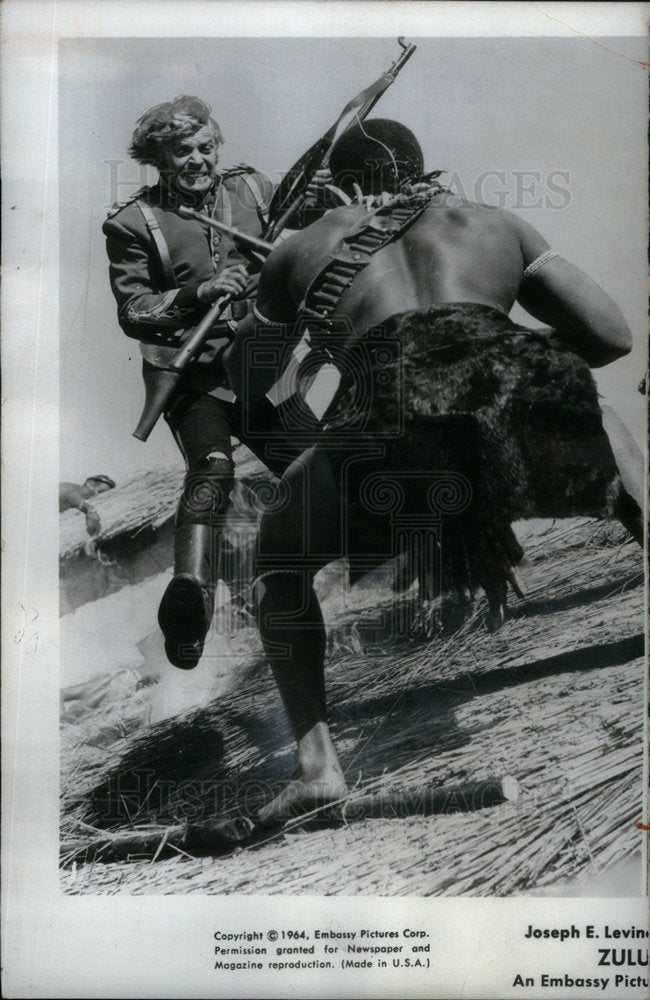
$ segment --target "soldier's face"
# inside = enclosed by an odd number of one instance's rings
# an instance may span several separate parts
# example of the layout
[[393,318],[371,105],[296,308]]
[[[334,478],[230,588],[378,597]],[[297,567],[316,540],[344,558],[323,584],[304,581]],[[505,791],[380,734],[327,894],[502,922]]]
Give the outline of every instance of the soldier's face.
[[165,166],[178,190],[185,193],[200,197],[209,191],[215,177],[218,160],[218,145],[211,126],[204,126],[192,135],[176,140],[163,148]]

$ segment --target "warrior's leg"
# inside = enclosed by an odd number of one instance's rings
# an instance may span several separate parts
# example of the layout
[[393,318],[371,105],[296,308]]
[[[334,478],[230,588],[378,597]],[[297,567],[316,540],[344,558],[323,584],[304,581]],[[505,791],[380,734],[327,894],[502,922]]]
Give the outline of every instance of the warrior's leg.
[[280,509],[264,514],[259,541],[259,575],[253,589],[260,634],[297,743],[298,770],[284,791],[260,811],[260,819],[267,823],[279,822],[340,798],[346,794],[345,779],[330,735],[327,717],[324,670],[326,635],[320,607],[312,585],[313,577],[318,568],[339,555],[340,503],[338,491],[326,455],[311,449],[289,469],[282,482],[286,501]]
[[304,405],[300,406],[297,396],[293,396],[276,406],[265,396],[253,401],[247,410],[243,410],[241,418],[241,429],[238,435],[246,446],[277,476],[282,476],[290,464],[298,458],[304,451],[314,445],[321,426]]
[[174,536],[174,576],[164,593],[157,617],[165,638],[165,649],[170,663],[182,669],[190,669],[196,666],[202,654],[205,639],[212,619],[219,567],[221,536],[233,481],[229,423],[223,406],[210,396],[191,397],[183,396],[168,418],[186,460],[187,469],[176,518]]
[[[607,435],[627,498],[635,502],[626,505],[631,509],[620,516],[620,520],[639,544],[643,547],[643,513],[645,502],[645,467],[643,454],[629,430],[614,410],[608,404],[601,404],[601,412],[604,429]],[[638,514],[634,508],[634,503],[638,509]]]

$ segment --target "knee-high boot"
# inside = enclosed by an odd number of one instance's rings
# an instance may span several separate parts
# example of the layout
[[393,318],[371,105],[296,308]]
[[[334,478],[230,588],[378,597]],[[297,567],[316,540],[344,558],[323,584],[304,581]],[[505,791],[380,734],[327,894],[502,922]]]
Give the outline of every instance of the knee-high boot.
[[187,471],[177,514],[174,538],[174,577],[163,595],[158,614],[159,623],[165,637],[165,649],[170,663],[182,669],[193,669],[202,655],[205,638],[212,619],[219,570],[221,535],[233,482],[233,464],[229,458],[209,456]]
[[214,609],[214,596],[218,580],[218,572],[221,532],[213,526],[202,524],[180,524],[174,531],[174,577],[165,591],[158,611],[158,620],[165,639],[165,650],[170,663],[181,669],[194,669],[202,654],[204,642],[211,622]]

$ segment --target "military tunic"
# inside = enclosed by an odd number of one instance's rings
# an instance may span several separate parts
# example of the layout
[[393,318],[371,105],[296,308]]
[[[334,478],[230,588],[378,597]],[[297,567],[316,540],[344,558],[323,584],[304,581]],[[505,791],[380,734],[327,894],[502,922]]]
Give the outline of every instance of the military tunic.
[[[206,223],[179,215],[180,200],[178,195],[160,180],[156,185],[142,189],[128,203],[113,208],[103,226],[110,266],[110,283],[117,305],[118,322],[126,335],[139,341],[145,362],[156,367],[166,367],[208,307],[197,299],[199,285],[229,266],[243,261],[229,236],[222,236]],[[262,213],[272,194],[272,183],[263,175],[248,168],[236,168],[220,175],[216,187],[200,211],[251,235],[260,236],[263,224]],[[184,385],[206,392],[225,386],[228,380],[219,358],[234,335],[225,315],[224,322],[215,324],[214,333],[183,379]],[[137,203],[138,199],[145,203],[158,226],[168,254],[168,267],[164,264],[146,218]]]

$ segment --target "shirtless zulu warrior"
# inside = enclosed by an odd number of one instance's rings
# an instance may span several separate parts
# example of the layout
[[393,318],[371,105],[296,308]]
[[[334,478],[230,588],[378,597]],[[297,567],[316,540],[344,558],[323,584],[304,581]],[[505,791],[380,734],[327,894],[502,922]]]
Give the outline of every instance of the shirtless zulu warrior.
[[[508,526],[517,517],[586,513],[619,515],[640,540],[642,491],[639,457],[619,420],[608,410],[605,424],[621,476],[603,432],[596,391],[587,367],[603,366],[629,353],[632,338],[619,308],[597,285],[553,251],[533,227],[508,212],[468,203],[423,178],[422,152],[413,134],[397,123],[377,119],[344,133],[330,160],[335,184],[358,202],[336,209],[274,250],[263,270],[254,315],[244,321],[226,363],[236,394],[247,405],[268,391],[277,373],[263,361],[281,346],[293,348],[307,330],[312,350],[302,366],[306,400],[312,399],[323,373],[341,372],[340,386],[324,417],[322,443],[306,450],[284,475],[280,502],[262,519],[255,595],[259,628],[297,742],[298,770],[286,789],[262,810],[261,821],[271,823],[345,795],[346,783],[328,728],[324,676],[325,629],[312,581],[319,567],[345,554],[361,569],[395,554],[391,525],[372,486],[395,485],[405,503],[401,512],[416,518],[431,496],[431,470],[437,468],[452,486],[471,482],[475,500],[459,498],[457,510],[471,541],[446,571],[457,585],[490,589],[492,575],[504,580],[520,553]],[[516,301],[551,330],[531,331],[514,325],[507,316]],[[495,526],[481,505],[486,494],[501,519]],[[490,474],[479,478],[477,454]],[[476,431],[479,409],[484,430]]]

